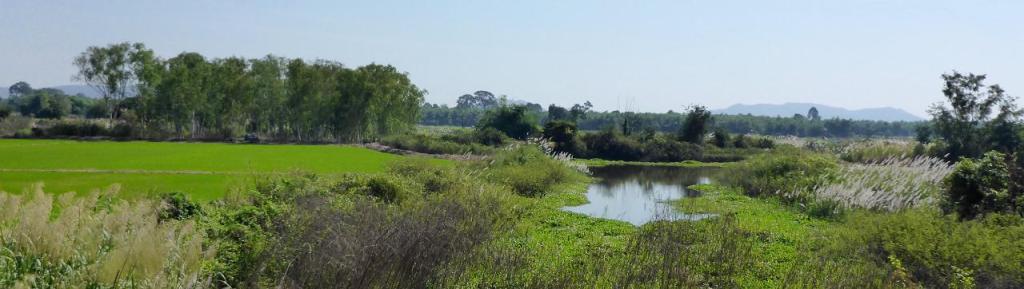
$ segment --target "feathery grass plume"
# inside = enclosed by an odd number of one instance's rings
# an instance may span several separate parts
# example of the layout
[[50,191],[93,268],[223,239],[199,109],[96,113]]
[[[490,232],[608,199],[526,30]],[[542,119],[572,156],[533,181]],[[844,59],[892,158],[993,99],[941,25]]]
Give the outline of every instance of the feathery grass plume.
[[[588,175],[591,173],[587,165],[583,162],[575,161],[572,155],[566,152],[557,152],[554,148],[553,144],[548,139],[542,138],[528,138],[526,141],[527,144],[534,145],[541,149],[546,155],[568,167]],[[506,149],[512,149],[517,145],[513,144]]]
[[0,268],[5,268],[0,276],[0,287],[20,286],[68,288],[105,287],[161,288],[196,288],[205,285],[200,278],[200,263],[205,253],[202,247],[203,234],[189,221],[157,222],[157,205],[151,201],[112,201],[111,196],[120,188],[113,186],[106,193],[94,192],[85,196],[75,196],[71,193],[55,196],[43,192],[42,185],[36,185],[28,197],[0,192],[0,238]]
[[911,158],[916,156],[914,149],[916,142],[903,139],[880,139],[876,140],[864,141],[845,142],[838,144],[835,151],[841,159],[848,162],[861,163],[877,163],[884,162],[892,158]]
[[845,164],[840,171],[839,181],[814,188],[814,196],[821,199],[839,202],[844,207],[856,207],[887,211],[897,211],[909,208],[936,205],[941,192],[940,181],[952,171],[952,166],[940,159],[926,156],[916,157],[891,157],[878,161],[865,164]]

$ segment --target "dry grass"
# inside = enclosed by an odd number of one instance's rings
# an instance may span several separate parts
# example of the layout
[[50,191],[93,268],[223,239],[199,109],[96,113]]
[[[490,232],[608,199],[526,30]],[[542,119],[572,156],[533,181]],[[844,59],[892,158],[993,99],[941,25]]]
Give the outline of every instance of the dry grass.
[[206,255],[202,247],[203,236],[191,221],[157,222],[158,205],[150,201],[136,202],[115,201],[110,196],[118,190],[115,186],[105,193],[96,192],[84,197],[75,197],[70,193],[56,196],[42,192],[41,186],[36,186],[28,197],[0,192],[0,258],[0,287],[15,286],[69,288],[82,288],[92,286],[147,288],[196,288],[203,284],[199,273],[202,260]]

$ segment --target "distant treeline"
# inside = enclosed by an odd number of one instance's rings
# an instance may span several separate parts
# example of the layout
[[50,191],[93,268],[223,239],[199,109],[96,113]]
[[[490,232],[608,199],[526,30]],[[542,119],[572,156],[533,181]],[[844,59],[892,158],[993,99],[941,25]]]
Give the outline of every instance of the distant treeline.
[[[253,138],[268,138],[279,141],[317,142],[322,141],[354,141],[381,136],[409,129],[416,123],[425,92],[413,84],[404,73],[389,65],[372,64],[352,69],[337,62],[323,60],[309,61],[272,56],[256,59],[234,57],[210,59],[194,52],[185,52],[169,59],[161,59],[140,43],[123,43],[100,47],[90,47],[73,62],[80,70],[75,77],[97,89],[102,95],[101,105],[81,111],[60,109],[61,113],[56,114],[34,109],[17,109],[22,114],[38,117],[60,117],[71,114],[95,117],[104,116],[114,123],[130,125],[134,136],[148,138],[223,139],[244,137]],[[12,86],[12,91],[18,90],[17,100],[22,95],[36,95],[30,88],[25,92]]]
[[[874,136],[897,137],[915,136],[915,129],[924,122],[895,122],[841,119],[822,119],[811,113],[807,114],[812,116],[796,115],[789,117],[775,117],[744,115],[713,115],[711,127],[724,129],[731,133],[740,134],[783,135],[809,137],[870,137]],[[550,105],[546,111],[537,104],[526,104],[528,111],[543,123],[553,119],[560,119],[561,114],[572,114],[579,129],[586,130],[600,130],[611,127],[623,128],[629,131],[653,130],[668,133],[678,132],[685,114],[671,111],[664,113],[643,113],[612,111],[608,112],[600,112],[590,111],[589,103],[568,108]],[[427,103],[423,106],[419,123],[423,125],[443,125],[467,127],[476,125],[480,119],[494,105],[461,101],[473,94],[461,97],[459,104],[455,107]]]

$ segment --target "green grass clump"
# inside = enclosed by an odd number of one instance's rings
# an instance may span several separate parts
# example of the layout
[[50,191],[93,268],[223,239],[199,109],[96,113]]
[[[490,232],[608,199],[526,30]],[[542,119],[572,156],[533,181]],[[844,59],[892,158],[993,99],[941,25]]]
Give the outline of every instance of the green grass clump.
[[539,196],[552,190],[554,186],[560,183],[569,182],[579,178],[579,172],[560,161],[552,158],[536,147],[524,145],[505,150],[496,154],[487,168],[492,171],[486,176],[490,179],[506,185],[519,194],[525,196]]
[[445,139],[440,137],[418,134],[407,134],[403,135],[395,135],[386,137],[381,139],[380,143],[394,148],[411,151],[429,154],[450,154],[454,155],[469,154],[479,155],[490,154],[496,151],[496,148],[476,143],[462,143]]
[[748,193],[754,195],[775,195],[799,201],[807,199],[809,191],[815,187],[829,182],[834,179],[839,168],[837,160],[830,155],[813,153],[793,149],[783,150],[774,153],[758,155],[748,159],[735,167],[735,177],[733,183],[743,188]]

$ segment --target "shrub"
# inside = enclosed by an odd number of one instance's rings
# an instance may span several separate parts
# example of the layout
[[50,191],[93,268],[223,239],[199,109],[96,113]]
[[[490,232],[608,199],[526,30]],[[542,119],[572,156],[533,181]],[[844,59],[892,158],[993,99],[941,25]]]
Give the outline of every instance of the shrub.
[[544,137],[554,143],[554,150],[576,155],[581,155],[586,149],[583,143],[577,136],[578,129],[574,123],[566,121],[552,121],[544,124],[543,135]]
[[275,239],[268,253],[259,259],[263,264],[262,281],[252,281],[270,287],[299,288],[425,288],[446,269],[449,263],[473,252],[475,248],[489,239],[500,211],[495,202],[484,199],[467,204],[448,199],[430,199],[425,205],[402,208],[393,208],[366,200],[356,200],[349,209],[332,205],[332,200],[322,196],[313,195],[300,198],[295,207],[275,230]]
[[952,173],[944,181],[947,188],[947,197],[944,207],[947,212],[956,212],[962,219],[969,219],[992,212],[1016,212],[1024,214],[1016,204],[1019,200],[1010,192],[1010,171],[1009,160],[1001,153],[994,151],[986,153],[982,158],[976,160],[970,159],[963,159],[958,163]]
[[852,230],[858,232],[880,257],[889,256],[899,259],[913,279],[926,288],[941,288],[964,281],[968,276],[973,278],[978,288],[1024,288],[1024,257],[1024,242],[1020,242],[1024,236],[1024,220],[1019,216],[992,214],[974,220],[960,221],[951,216],[944,216],[933,210],[907,210],[898,213],[880,214],[861,212],[852,215],[849,220]]
[[87,137],[106,136],[110,134],[105,127],[94,122],[90,122],[86,121],[82,122],[76,121],[61,121],[48,128],[43,130],[42,136],[47,137]]
[[488,127],[481,129],[477,129],[472,132],[473,141],[480,144],[491,146],[501,146],[506,144],[510,142],[509,137],[504,133],[494,128]]
[[713,134],[712,144],[720,148],[725,148],[731,145],[729,133],[725,129],[721,128],[717,128]]
[[169,193],[165,193],[160,196],[161,204],[157,219],[161,221],[172,220],[182,220],[189,219],[202,213],[202,209],[201,205],[191,200],[186,194],[179,192],[173,192]]
[[522,140],[529,137],[538,131],[536,125],[537,121],[527,112],[527,107],[522,105],[503,105],[493,110],[487,111],[476,126],[479,129],[493,128],[513,138]]
[[345,178],[337,185],[339,191],[372,197],[380,201],[387,203],[399,203],[412,197],[416,194],[414,185],[408,181],[400,178],[396,178],[390,175],[380,175],[358,176],[353,175]]
[[758,195],[775,195],[800,201],[807,200],[809,191],[818,186],[831,182],[835,178],[838,167],[837,161],[829,155],[806,152],[795,149],[789,149],[775,153],[759,155],[749,158],[736,167],[734,182],[746,190],[749,194]]
[[703,156],[703,150],[701,146],[692,143],[676,141],[665,137],[657,136],[643,145],[643,155],[640,159],[641,161],[660,162],[675,162],[687,160],[701,160]]
[[26,137],[31,135],[31,129],[34,125],[36,121],[32,118],[22,116],[14,114],[16,115],[11,115],[5,118],[0,119],[0,136]]
[[403,135],[394,135],[383,138],[379,141],[383,144],[394,148],[429,154],[489,154],[494,152],[495,148],[473,143],[464,144],[426,135],[416,134],[412,135],[408,134]]
[[510,187],[515,193],[525,196],[540,196],[552,190],[555,186],[581,177],[580,173],[560,161],[551,158],[537,147],[524,145],[511,148],[497,153],[489,167],[490,171],[488,178]]
[[640,143],[633,139],[629,138],[614,130],[604,130],[597,133],[592,133],[583,135],[582,139],[587,149],[585,156],[589,158],[598,158],[610,160],[637,161],[643,156],[643,149]]

